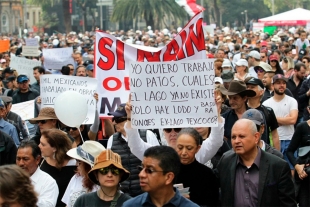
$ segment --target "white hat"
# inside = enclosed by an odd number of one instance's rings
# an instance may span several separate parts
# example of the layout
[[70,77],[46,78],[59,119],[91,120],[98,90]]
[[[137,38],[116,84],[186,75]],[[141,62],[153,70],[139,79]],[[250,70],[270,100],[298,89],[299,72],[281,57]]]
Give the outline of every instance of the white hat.
[[215,77],[214,79],[214,83],[219,82],[221,84],[223,84],[223,81],[221,77]]
[[232,67],[231,63],[228,59],[224,59],[223,64],[222,62],[222,67]]
[[260,58],[260,53],[255,50],[253,50],[247,55],[250,57],[252,57],[256,59],[260,60],[261,56]]
[[94,165],[95,158],[104,150],[105,150],[105,147],[103,145],[96,141],[88,140],[89,141],[85,141],[82,145],[77,147],[77,148],[70,149],[67,153],[67,155],[73,158],[84,162],[92,166]]
[[277,35],[274,35],[272,39],[270,40],[276,42],[281,42],[281,38]]
[[294,38],[293,37],[289,37],[288,40],[289,41],[294,40]]
[[240,66],[244,66],[248,67],[248,63],[247,60],[243,59],[239,59],[235,64],[235,65]]

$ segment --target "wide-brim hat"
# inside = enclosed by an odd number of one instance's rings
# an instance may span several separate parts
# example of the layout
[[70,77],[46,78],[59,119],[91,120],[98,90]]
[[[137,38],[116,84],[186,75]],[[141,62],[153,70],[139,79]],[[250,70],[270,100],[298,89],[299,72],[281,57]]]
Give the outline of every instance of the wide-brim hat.
[[123,172],[119,182],[122,182],[129,178],[130,172],[123,167],[121,163],[121,158],[119,154],[115,153],[113,153],[113,151],[109,149],[106,150],[102,151],[95,159],[95,163],[92,169],[88,172],[88,176],[91,181],[96,184],[98,184],[98,180],[97,180],[95,175],[94,172],[99,169],[103,168],[108,167],[111,165],[112,165],[121,170]]
[[50,107],[44,107],[46,108],[42,108],[39,113],[38,117],[31,119],[27,120],[32,124],[36,124],[37,121],[44,120],[51,120],[56,119],[56,120],[58,119],[55,113],[55,112],[54,108]]
[[247,89],[245,82],[236,80],[232,80],[230,83],[228,90],[223,88],[220,88],[220,91],[225,95],[232,95],[243,94],[247,96],[248,97],[254,97],[256,94],[256,92],[252,90],[247,90],[246,87]]
[[101,152],[105,150],[105,147],[97,141],[87,140],[82,145],[77,147],[77,148],[70,149],[67,153],[67,155],[75,159],[79,160],[88,164],[91,166],[93,166],[95,161],[95,159]]

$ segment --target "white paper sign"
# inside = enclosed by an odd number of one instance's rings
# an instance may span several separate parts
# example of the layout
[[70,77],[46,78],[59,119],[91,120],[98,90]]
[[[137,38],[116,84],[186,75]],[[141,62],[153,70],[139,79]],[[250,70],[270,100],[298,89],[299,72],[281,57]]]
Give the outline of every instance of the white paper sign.
[[22,55],[25,56],[36,57],[40,55],[39,53],[38,46],[23,46],[22,49]]
[[22,120],[26,120],[34,118],[34,100],[29,101],[23,102],[21,103],[13,104],[11,110],[13,112],[19,115],[22,119]]
[[40,78],[40,86],[41,106],[42,108],[47,107],[54,107],[54,102],[57,96],[66,91],[75,91],[85,96],[87,100],[88,106],[88,112],[87,116],[85,120],[82,124],[91,124],[94,122],[96,106],[96,101],[93,96],[96,91],[97,85],[97,80],[93,78],[85,77],[72,76],[52,75],[41,75]]
[[57,69],[59,70],[64,66],[68,64],[73,64],[74,66],[74,60],[72,57],[73,51],[72,47],[68,47],[66,48],[59,48],[47,49],[43,49],[44,65],[45,68],[50,69]]
[[264,30],[264,23],[253,23],[253,31],[254,33],[257,32],[261,31],[262,33]]
[[17,70],[18,74],[26,74],[30,79],[30,83],[32,83],[36,82],[36,80],[33,76],[33,68],[36,66],[41,66],[41,62],[36,60],[32,60],[20,57],[12,56],[11,58],[10,65],[13,69]]
[[25,38],[26,46],[39,46],[38,41],[36,38],[27,38],[26,40]]
[[204,36],[207,36],[209,32],[210,35],[214,35],[214,29],[212,25],[205,25],[203,26]]
[[132,111],[131,120],[132,126],[139,129],[156,128],[204,127],[218,125],[217,114],[217,110],[214,99],[214,59],[192,60],[164,62],[131,62],[130,77],[130,84]]

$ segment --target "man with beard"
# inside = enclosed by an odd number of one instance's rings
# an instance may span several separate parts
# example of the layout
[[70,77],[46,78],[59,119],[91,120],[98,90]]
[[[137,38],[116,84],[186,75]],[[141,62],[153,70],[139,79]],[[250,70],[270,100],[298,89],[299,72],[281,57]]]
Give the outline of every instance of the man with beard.
[[300,105],[298,94],[300,90],[302,84],[305,79],[306,73],[306,65],[302,63],[297,63],[294,68],[294,73],[288,80],[287,84],[287,88],[292,92],[293,96],[294,97],[298,104],[298,118],[296,124],[297,124],[303,121],[303,109],[305,108],[301,103]]
[[281,74],[278,74],[273,77],[274,96],[263,102],[263,105],[270,107],[274,110],[277,119],[278,125],[279,123],[278,131],[281,149],[281,153],[282,153],[286,161],[289,163],[292,175],[294,174],[294,166],[291,165],[287,157],[286,152],[287,148],[289,145],[292,137],[294,133],[294,124],[296,123],[298,115],[298,108],[297,101],[293,98],[286,95],[285,91],[287,83],[287,79]]

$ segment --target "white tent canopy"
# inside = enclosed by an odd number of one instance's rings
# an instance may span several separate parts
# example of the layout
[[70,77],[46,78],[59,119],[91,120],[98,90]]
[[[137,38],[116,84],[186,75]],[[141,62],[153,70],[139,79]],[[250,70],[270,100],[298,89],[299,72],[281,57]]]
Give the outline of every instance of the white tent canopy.
[[308,21],[309,23],[310,21],[310,10],[308,10],[300,8],[297,8],[292,10],[278,14],[268,17],[260,19],[257,21],[265,24],[265,26],[277,26],[296,25],[306,25]]

